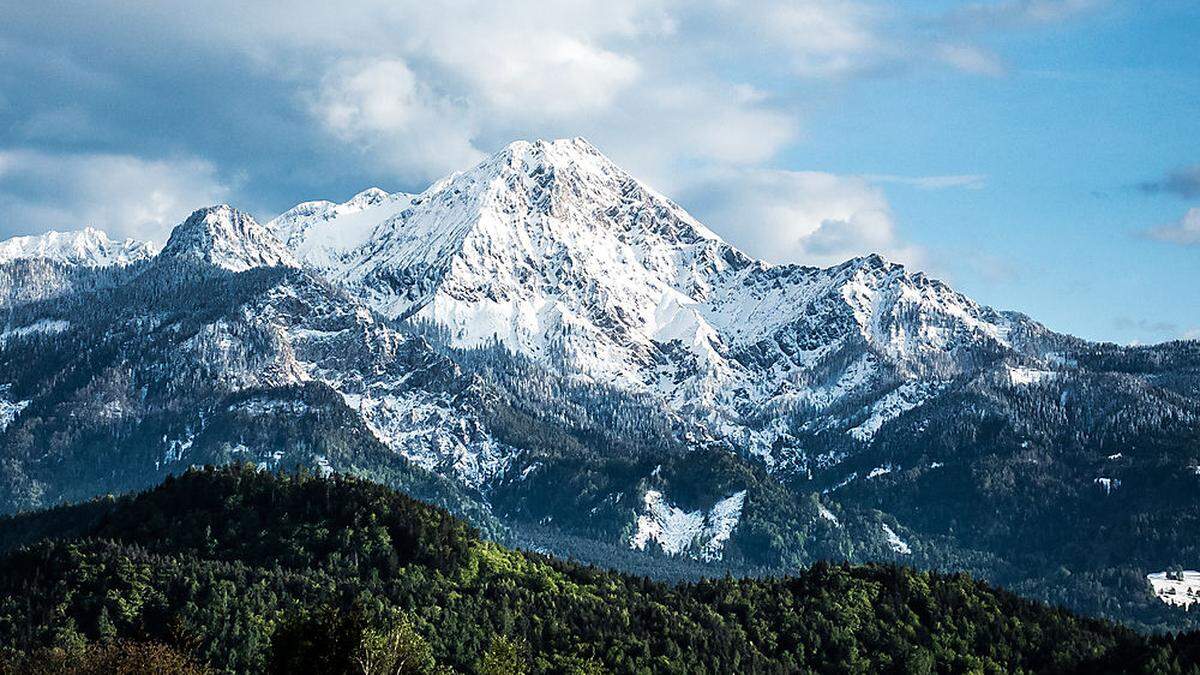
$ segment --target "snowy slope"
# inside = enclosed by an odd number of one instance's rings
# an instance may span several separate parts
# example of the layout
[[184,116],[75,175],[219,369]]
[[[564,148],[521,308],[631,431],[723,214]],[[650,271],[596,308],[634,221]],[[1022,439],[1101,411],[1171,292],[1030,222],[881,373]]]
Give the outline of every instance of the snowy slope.
[[123,241],[112,240],[102,231],[90,227],[82,230],[66,232],[49,232],[41,235],[16,237],[0,242],[0,265],[22,259],[44,259],[70,266],[97,267],[112,265],[126,265],[154,256],[157,248],[151,243],[127,239]]
[[326,269],[338,264],[348,252],[361,246],[369,240],[375,227],[409,205],[413,196],[405,193],[388,193],[378,188],[368,188],[342,204],[325,201],[304,202],[283,213],[265,225],[306,265],[319,269]]
[[629,542],[631,548],[643,550],[653,541],[668,555],[684,555],[707,561],[721,560],[724,546],[730,538],[740,520],[745,501],[746,491],[740,491],[719,501],[709,510],[686,511],[670,503],[659,490],[647,490],[643,498],[643,511],[637,518],[636,529]]
[[1180,606],[1187,608],[1194,604],[1200,603],[1200,573],[1192,570],[1184,570],[1173,574],[1168,572],[1160,572],[1148,574],[1147,578],[1151,585],[1155,596],[1163,603]]
[[[279,275],[268,288],[240,298],[240,304],[231,312],[188,333],[190,337],[174,345],[170,359],[184,368],[202,367],[217,386],[228,391],[321,382],[335,389],[381,442],[418,465],[452,477],[475,489],[506,469],[519,453],[492,440],[478,416],[482,407],[472,381],[451,361],[434,353],[422,338],[400,334],[377,321],[369,310],[304,270],[274,234],[245,214],[224,205],[199,210],[176,228],[154,265],[170,264],[173,259],[197,260],[234,273],[257,267],[277,268]],[[171,377],[184,377],[178,368]],[[186,461],[186,457],[175,456],[173,461]]]

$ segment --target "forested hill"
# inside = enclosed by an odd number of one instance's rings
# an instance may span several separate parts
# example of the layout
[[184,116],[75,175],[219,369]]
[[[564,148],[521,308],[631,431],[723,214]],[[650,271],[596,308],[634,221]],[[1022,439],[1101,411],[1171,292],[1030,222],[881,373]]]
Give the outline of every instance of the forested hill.
[[501,548],[447,513],[370,482],[340,476],[276,475],[246,467],[190,471],[142,494],[0,519],[0,672],[104,672],[130,668],[163,672],[235,671],[400,673],[623,672],[1200,672],[1200,636],[1148,637],[1118,626],[1035,604],[961,575],[949,576],[890,566],[817,565],[790,578],[712,580],[675,586]]

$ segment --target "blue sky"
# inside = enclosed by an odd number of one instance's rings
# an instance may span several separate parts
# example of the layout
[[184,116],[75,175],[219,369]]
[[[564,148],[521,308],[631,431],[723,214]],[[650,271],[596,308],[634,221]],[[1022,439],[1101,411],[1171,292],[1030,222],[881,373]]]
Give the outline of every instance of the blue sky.
[[1200,335],[1200,6],[1189,0],[1010,0],[888,3],[848,0],[771,2],[571,1],[554,3],[388,2],[326,3],[147,3],[97,1],[85,3],[6,3],[0,7],[0,237],[95,224],[118,235],[160,239],[194,207],[224,200],[266,218],[302,199],[347,198],[367,185],[414,191],[518,138],[585,135],[617,162],[674,198],[730,241],[768,260],[822,265],[874,251],[941,277],[984,303],[1028,313],[1053,328],[1097,340],[1153,342]]

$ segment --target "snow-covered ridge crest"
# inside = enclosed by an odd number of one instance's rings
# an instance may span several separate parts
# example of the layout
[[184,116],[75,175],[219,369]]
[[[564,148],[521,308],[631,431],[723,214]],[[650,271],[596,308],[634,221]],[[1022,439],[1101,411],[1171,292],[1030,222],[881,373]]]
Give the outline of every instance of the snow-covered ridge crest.
[[390,193],[373,186],[340,204],[324,200],[303,202],[266,223],[265,227],[279,238],[303,264],[318,269],[326,269],[335,265],[351,251],[365,244],[370,239],[375,227],[410,204],[414,195],[400,192]]
[[196,259],[233,272],[239,272],[258,267],[299,267],[298,261],[277,237],[250,216],[227,205],[218,205],[195,211],[188,219],[175,228],[160,255],[164,258],[185,258]]
[[138,241],[133,239],[111,240],[105,232],[91,227],[79,230],[62,232],[52,231],[39,235],[14,237],[0,242],[0,265],[21,259],[44,259],[70,266],[91,267],[103,267],[113,265],[125,266],[153,256],[158,252],[154,243]]

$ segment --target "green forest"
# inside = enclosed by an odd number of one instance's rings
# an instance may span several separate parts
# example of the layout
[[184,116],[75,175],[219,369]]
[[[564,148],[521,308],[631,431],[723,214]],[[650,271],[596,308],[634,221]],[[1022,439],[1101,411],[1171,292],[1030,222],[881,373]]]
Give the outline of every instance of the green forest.
[[0,673],[97,672],[557,673],[1200,672],[1200,634],[1149,635],[1019,598],[962,574],[946,575],[887,565],[817,564],[792,576],[754,579],[725,578],[670,584],[501,547],[452,515],[376,483],[340,475],[324,478],[305,472],[273,474],[247,466],[190,470],[150,491],[0,519]]

